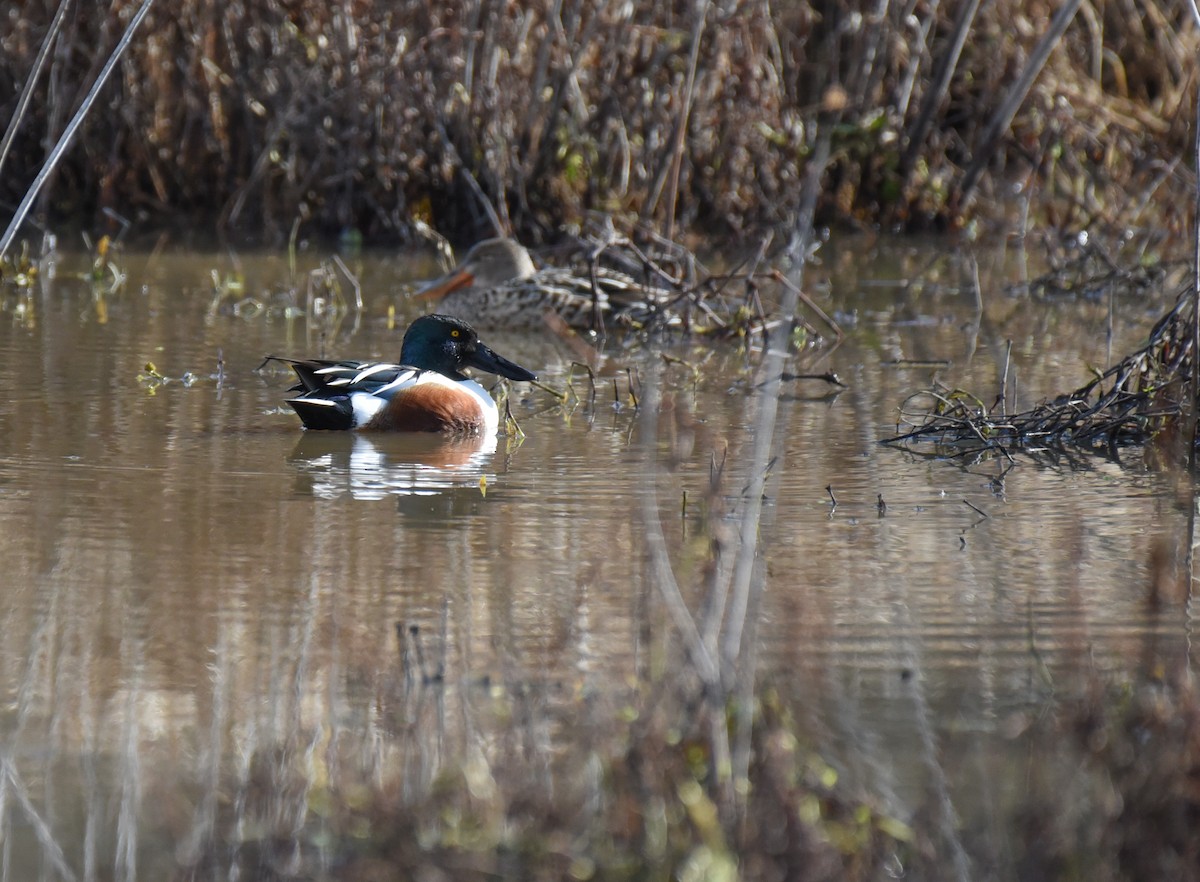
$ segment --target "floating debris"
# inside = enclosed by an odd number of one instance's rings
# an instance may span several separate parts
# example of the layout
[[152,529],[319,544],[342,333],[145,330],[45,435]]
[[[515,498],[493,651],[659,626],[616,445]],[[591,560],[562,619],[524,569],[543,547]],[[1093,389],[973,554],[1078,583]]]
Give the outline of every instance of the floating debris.
[[[770,311],[771,297],[764,304],[763,290],[795,288],[785,273],[763,261],[770,239],[764,239],[758,251],[728,271],[712,273],[688,247],[638,227],[625,234],[614,229],[612,218],[605,218],[580,235],[573,236],[561,250],[561,265],[583,280],[623,279],[640,293],[639,308],[622,313],[618,328],[644,337],[668,332],[721,341],[761,339],[784,319]],[[804,313],[796,315],[789,334],[793,349],[815,349],[832,340],[840,341],[844,335],[838,324],[799,289],[797,298]]]
[[909,446],[921,443],[933,443],[937,455],[971,455],[993,453],[1010,458],[1012,450],[1032,454],[1084,451],[1118,458],[1119,449],[1178,435],[1191,388],[1193,295],[1189,287],[1154,327],[1146,344],[1076,390],[1020,413],[1010,414],[1003,394],[989,406],[975,395],[939,384],[910,396],[902,406],[897,435],[883,440],[883,444]]
[[219,390],[223,379],[224,369],[223,358],[218,356],[217,372],[207,375],[198,374],[190,370],[186,371],[178,377],[167,376],[160,372],[153,362],[146,362],[136,377],[136,381],[151,395],[156,394],[159,388],[172,383],[179,383],[185,387],[190,387],[198,383],[215,382]]

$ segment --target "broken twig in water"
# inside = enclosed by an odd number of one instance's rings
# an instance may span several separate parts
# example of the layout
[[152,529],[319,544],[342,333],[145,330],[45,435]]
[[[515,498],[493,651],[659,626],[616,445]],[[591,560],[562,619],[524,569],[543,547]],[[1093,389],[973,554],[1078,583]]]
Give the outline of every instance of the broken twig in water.
[[985,519],[990,518],[990,516],[984,511],[967,500],[963,498],[962,502],[978,514]]
[[840,388],[848,388],[846,384],[842,382],[836,373],[832,372],[828,372],[821,374],[796,374],[785,372],[780,376],[780,380],[785,382],[803,380],[820,380]]

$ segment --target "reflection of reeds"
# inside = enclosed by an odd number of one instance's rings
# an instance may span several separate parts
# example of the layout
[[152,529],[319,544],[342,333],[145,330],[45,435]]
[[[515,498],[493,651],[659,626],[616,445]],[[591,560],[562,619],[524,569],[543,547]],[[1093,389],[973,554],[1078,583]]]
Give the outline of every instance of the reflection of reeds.
[[[538,4],[282,4],[275,0],[213,6],[188,0],[159,7],[121,65],[121,93],[88,118],[85,141],[65,159],[52,204],[75,217],[105,206],[189,221],[205,216],[226,231],[261,234],[282,244],[296,224],[330,234],[352,226],[371,236],[409,234],[422,219],[467,239],[506,230],[534,240],[593,209],[649,220],[663,230],[694,225],[738,231],[789,226],[799,211],[798,190],[819,137],[831,133],[833,161],[818,216],[917,225],[963,221],[971,194],[1003,199],[987,172],[1019,176],[1026,196],[1054,201],[1050,219],[1066,226],[1116,219],[1139,208],[1170,172],[1163,162],[1186,152],[1187,97],[1197,32],[1184,5],[1151,0],[1060,15],[1061,37],[1046,40],[1041,8],[1013,1],[987,4],[878,4],[868,13],[846,4],[608,4],[593,0]],[[15,96],[0,112],[22,123],[0,186],[0,198],[16,203],[41,163],[43,139],[61,132],[71,96],[89,87],[125,21],[93,14],[67,17],[43,79],[24,118],[15,97],[34,73],[41,40],[62,3],[41,0],[0,21],[0,93]]]

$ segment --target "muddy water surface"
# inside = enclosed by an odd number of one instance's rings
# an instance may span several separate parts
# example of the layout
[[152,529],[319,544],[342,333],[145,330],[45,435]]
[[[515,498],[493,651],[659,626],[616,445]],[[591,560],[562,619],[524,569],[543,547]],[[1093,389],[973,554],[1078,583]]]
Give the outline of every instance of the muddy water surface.
[[[595,397],[565,408],[537,388],[514,388],[509,404],[526,437],[468,442],[305,434],[283,404],[287,374],[256,370],[266,353],[395,359],[404,323],[423,308],[403,297],[407,279],[434,273],[428,262],[373,255],[350,262],[363,283],[364,308],[333,322],[309,315],[305,281],[279,255],[177,254],[124,254],[125,288],[105,295],[71,274],[86,264],[69,256],[31,292],[4,291],[0,325],[0,515],[4,589],[0,594],[0,798],[5,878],[163,878],[192,865],[215,837],[230,781],[254,781],[253,767],[283,744],[304,752],[316,778],[337,774],[332,755],[419,792],[445,763],[496,738],[475,715],[498,691],[537,695],[542,712],[513,723],[535,752],[562,750],[572,707],[581,702],[623,704],[677,640],[657,590],[647,544],[647,493],[683,595],[699,612],[712,537],[738,526],[761,391],[761,354],[683,345],[669,350],[696,372],[644,349],[608,352]],[[981,300],[957,248],[851,239],[830,243],[808,280],[811,295],[846,326],[847,340],[794,363],[796,373],[835,371],[846,385],[837,394],[816,379],[786,384],[760,536],[767,590],[758,633],[760,674],[796,701],[804,727],[839,747],[839,762],[902,813],[910,796],[936,786],[962,815],[1001,819],[1014,782],[996,771],[1008,736],[1060,692],[1098,671],[1118,680],[1185,654],[1186,620],[1178,603],[1154,611],[1144,602],[1154,560],[1174,561],[1182,519],[1163,478],[1091,458],[1051,465],[958,462],[881,447],[907,394],[925,386],[938,361],[946,381],[992,397],[1007,357],[1015,408],[1074,387],[1145,332],[1165,303],[1032,302],[1002,291],[1020,275],[1008,254],[980,255]],[[561,389],[577,352],[547,336],[484,335],[495,348]],[[629,400],[630,370],[658,388],[663,407],[649,427]],[[433,714],[404,703],[406,675],[438,684]],[[246,281],[244,291],[214,295],[213,273]],[[715,462],[725,462],[725,481],[713,497],[706,493]]]

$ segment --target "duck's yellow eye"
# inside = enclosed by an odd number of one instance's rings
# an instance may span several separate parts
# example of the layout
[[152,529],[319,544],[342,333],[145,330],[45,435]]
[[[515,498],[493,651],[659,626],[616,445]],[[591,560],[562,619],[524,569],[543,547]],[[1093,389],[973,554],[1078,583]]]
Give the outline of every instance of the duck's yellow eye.
[[451,337],[456,338],[460,337],[460,331],[457,329],[453,329],[450,333]]

